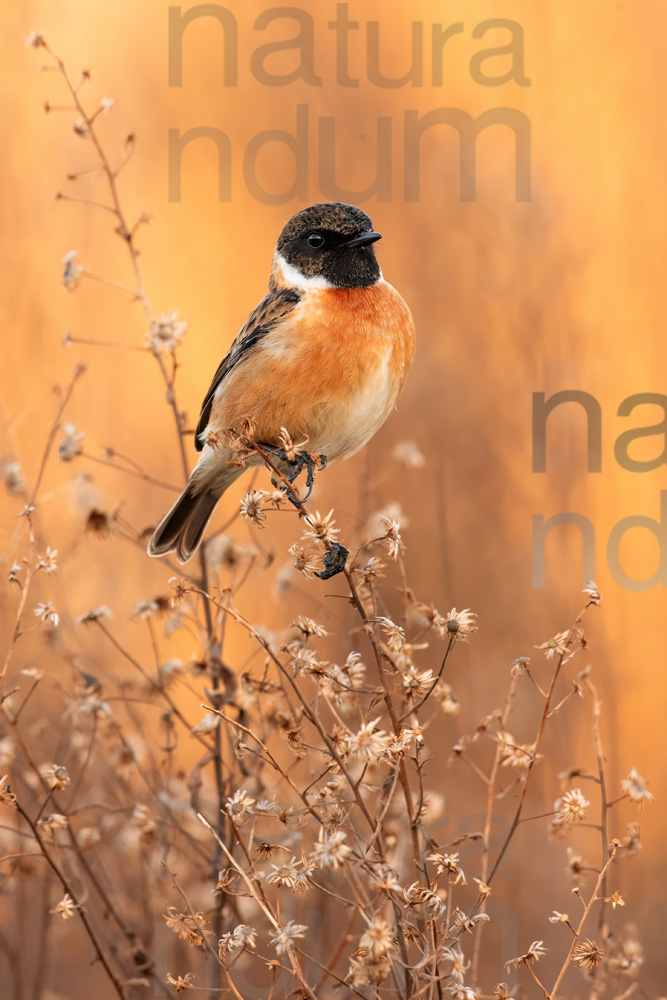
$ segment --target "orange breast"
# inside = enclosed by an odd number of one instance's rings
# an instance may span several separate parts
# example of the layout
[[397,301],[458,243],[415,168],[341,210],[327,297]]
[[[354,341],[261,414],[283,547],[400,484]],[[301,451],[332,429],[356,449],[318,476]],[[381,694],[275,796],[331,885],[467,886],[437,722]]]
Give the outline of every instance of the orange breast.
[[350,455],[363,446],[389,415],[404,385],[414,353],[415,335],[413,319],[402,297],[383,280],[378,285],[359,289],[308,289],[301,302],[225,380],[213,408],[211,426],[216,430],[236,426],[243,417],[251,417],[257,423],[259,439],[272,444],[280,427],[285,426],[296,441],[308,436],[308,450],[321,452],[331,458]]

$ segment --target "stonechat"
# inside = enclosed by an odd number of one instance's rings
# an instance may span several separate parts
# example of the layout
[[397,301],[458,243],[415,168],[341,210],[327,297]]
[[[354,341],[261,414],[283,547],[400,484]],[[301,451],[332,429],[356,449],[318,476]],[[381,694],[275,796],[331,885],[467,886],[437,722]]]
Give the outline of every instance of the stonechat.
[[[294,442],[307,441],[308,452],[330,460],[347,458],[359,451],[385,422],[401,393],[414,355],[415,329],[411,313],[400,294],[384,279],[373,246],[380,237],[368,216],[357,207],[338,202],[313,205],[295,214],[281,230],[274,253],[268,293],[251,314],[218,367],[203,403],[195,434],[195,445],[200,457],[181,496],[158,525],[148,545],[148,554],[158,557],[175,549],[179,561],[185,563],[198,548],[207,524],[220,497],[243,472],[223,443],[228,432],[251,420],[257,442],[278,449],[280,429],[285,428]],[[254,455],[247,464],[261,464],[262,458]]]

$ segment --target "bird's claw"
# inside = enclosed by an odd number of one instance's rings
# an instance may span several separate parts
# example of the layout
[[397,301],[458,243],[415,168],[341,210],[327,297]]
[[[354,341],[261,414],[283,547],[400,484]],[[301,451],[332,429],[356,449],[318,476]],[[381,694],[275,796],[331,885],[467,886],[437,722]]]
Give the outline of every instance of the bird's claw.
[[294,506],[299,507],[310,498],[313,489],[316,464],[321,470],[327,466],[327,458],[323,455],[316,456],[317,462],[308,451],[294,452],[294,458],[290,459],[284,449],[262,444],[260,447],[286,464],[287,470],[285,475],[291,485],[305,468],[307,473],[306,480],[306,495],[299,499],[293,491],[282,485],[287,497]]

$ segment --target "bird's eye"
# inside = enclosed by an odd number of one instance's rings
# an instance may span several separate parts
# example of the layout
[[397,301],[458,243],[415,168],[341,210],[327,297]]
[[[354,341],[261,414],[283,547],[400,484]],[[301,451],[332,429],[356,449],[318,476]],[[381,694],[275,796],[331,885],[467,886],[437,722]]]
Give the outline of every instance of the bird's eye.
[[310,247],[314,249],[318,249],[322,247],[325,241],[323,236],[317,232],[313,232],[308,235],[307,241]]

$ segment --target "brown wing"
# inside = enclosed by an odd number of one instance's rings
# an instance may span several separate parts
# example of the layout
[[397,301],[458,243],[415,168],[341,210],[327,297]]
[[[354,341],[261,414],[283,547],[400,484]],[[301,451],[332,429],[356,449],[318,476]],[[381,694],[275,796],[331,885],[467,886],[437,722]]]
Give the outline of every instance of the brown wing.
[[301,293],[294,289],[272,289],[252,312],[217,369],[211,384],[203,402],[195,434],[195,446],[197,451],[202,451],[203,445],[200,436],[208,424],[214,397],[218,388],[228,374],[279,322],[283,317],[294,309],[301,299]]

